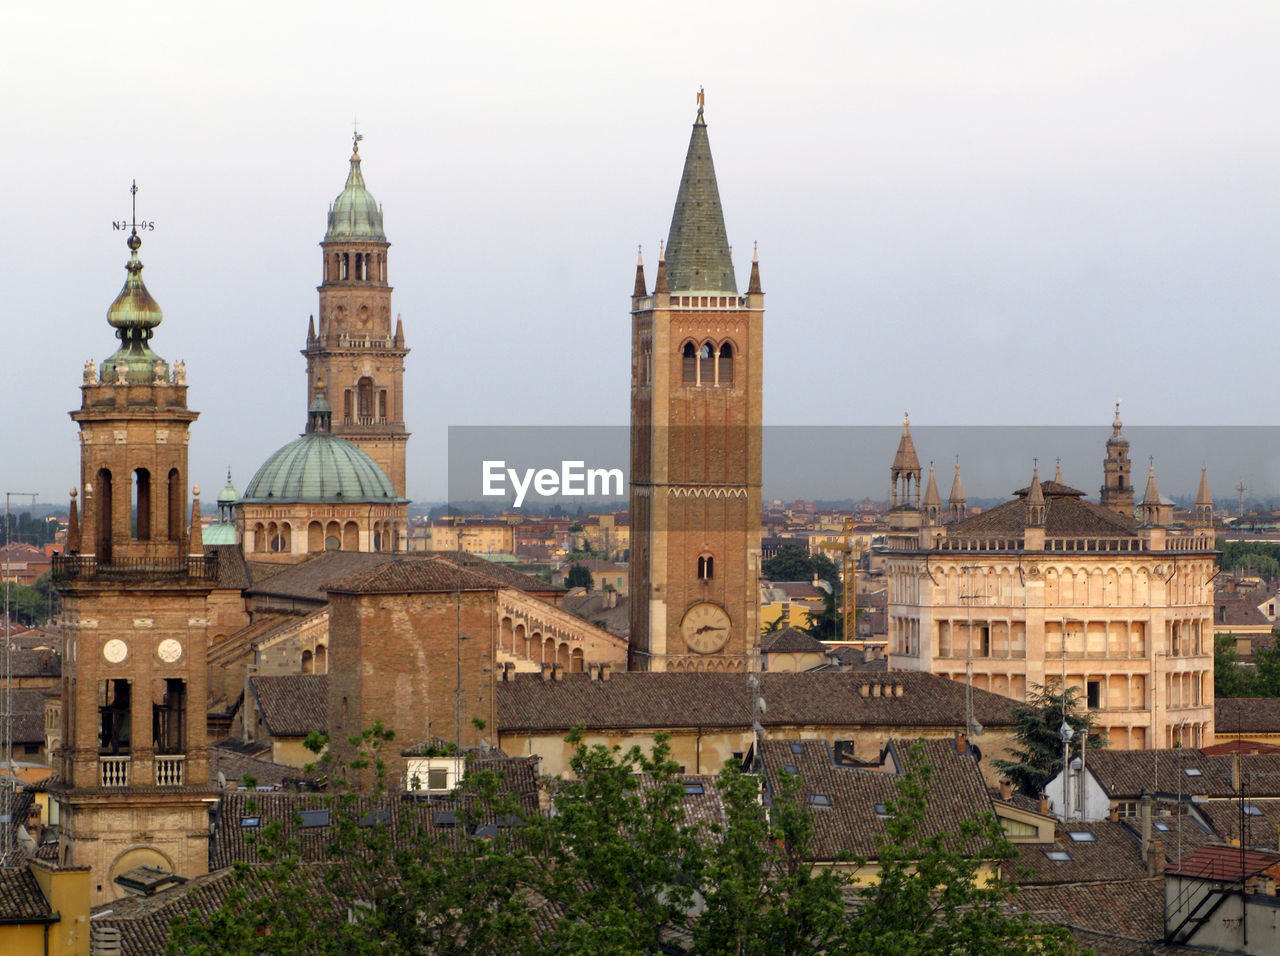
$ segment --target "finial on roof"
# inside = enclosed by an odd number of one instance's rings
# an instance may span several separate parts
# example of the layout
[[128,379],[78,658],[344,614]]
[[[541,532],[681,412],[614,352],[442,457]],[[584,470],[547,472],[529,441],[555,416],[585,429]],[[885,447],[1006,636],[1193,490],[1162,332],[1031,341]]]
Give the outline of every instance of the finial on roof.
[[639,243],[637,246],[637,266],[643,266],[642,247]]
[[701,120],[705,104],[705,93],[704,89],[701,85],[697,95],[698,115],[699,120]]
[[363,138],[363,134],[358,133],[358,120],[353,117],[353,148],[352,161],[359,161],[358,150],[358,144]]
[[753,240],[753,262],[758,262],[758,240]]
[[659,242],[659,247],[658,260],[661,262],[665,261],[665,245],[664,240],[660,239]]
[[1055,459],[1056,463],[1056,467],[1054,481],[1060,484],[1062,483],[1061,458],[1059,457]]

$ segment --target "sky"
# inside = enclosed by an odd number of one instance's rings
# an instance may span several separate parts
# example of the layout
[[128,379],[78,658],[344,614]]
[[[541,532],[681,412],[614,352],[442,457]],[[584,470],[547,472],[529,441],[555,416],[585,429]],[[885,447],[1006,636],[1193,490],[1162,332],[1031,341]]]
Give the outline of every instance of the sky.
[[[0,378],[6,391],[0,488],[63,502],[78,473],[75,409],[83,364],[115,351],[105,314],[124,280],[125,238],[110,225],[129,214],[129,182],[138,180],[138,217],[156,222],[141,248],[148,287],[165,312],[153,349],[188,366],[192,477],[212,499],[230,466],[241,491],[268,455],[300,433],[305,422],[304,337],[317,297],[326,209],[345,183],[353,120],[358,120],[366,185],[384,207],[394,311],[403,317],[407,343],[408,494],[417,500],[445,497],[449,426],[626,425],[629,407],[629,308],[637,244],[651,264],[668,228],[699,87],[706,87],[706,117],[739,284],[745,287],[752,243],[758,241],[766,308],[764,415],[770,426],[899,426],[905,410],[919,426],[1097,426],[1098,460],[1074,484],[1094,490],[1117,396],[1131,426],[1276,425],[1272,322],[1279,299],[1280,169],[1280,7],[1272,3],[892,3],[282,3],[10,5],[0,45],[0,88],[5,89],[7,227],[0,246],[8,277]],[[1210,462],[1215,493],[1229,498],[1239,477],[1261,491],[1273,478]],[[821,483],[796,466],[765,497],[802,497]],[[1193,493],[1198,468],[1161,479],[1168,494]],[[887,490],[889,459],[875,488],[849,487],[852,498]],[[963,447],[927,451],[948,464]]]

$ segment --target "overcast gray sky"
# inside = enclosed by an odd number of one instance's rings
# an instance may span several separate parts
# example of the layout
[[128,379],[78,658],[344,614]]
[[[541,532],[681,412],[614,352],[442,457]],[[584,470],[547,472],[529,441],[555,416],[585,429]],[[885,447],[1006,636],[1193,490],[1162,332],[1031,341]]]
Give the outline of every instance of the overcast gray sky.
[[[6,157],[4,418],[0,487],[62,500],[77,476],[76,428],[65,412],[78,405],[81,365],[115,349],[104,314],[123,281],[127,249],[110,221],[127,216],[129,180],[138,178],[139,215],[157,222],[141,249],[148,286],[166,313],[154,349],[189,366],[193,478],[213,495],[230,463],[239,486],[305,423],[304,333],[315,304],[326,209],[345,181],[352,117],[359,117],[366,183],[384,208],[394,300],[408,337],[409,494],[444,497],[447,425],[625,424],[628,416],[629,300],[637,242],[651,261],[666,234],[700,84],[741,285],[753,240],[758,240],[766,299],[765,421],[778,425],[898,425],[905,409],[919,425],[1098,424],[1103,441],[1117,394],[1132,425],[1275,424],[1274,319],[1278,297],[1280,7],[1273,3],[895,3],[879,3],[367,3],[82,3],[9,5],[0,42]],[[1162,491],[1191,492],[1198,474],[1165,478]]]

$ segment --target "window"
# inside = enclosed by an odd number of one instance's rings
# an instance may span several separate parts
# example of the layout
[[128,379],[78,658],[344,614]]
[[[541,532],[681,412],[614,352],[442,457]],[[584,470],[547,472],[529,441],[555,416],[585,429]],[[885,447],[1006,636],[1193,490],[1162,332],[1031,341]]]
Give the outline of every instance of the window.
[[715,383],[715,352],[711,343],[706,341],[698,352],[698,385],[710,385]]
[[1262,810],[1258,807],[1253,805],[1246,805],[1243,812],[1247,816],[1262,816],[1263,814]]
[[330,811],[326,808],[320,809],[304,810],[300,811],[301,823],[301,828],[315,828],[328,826],[330,821]]
[[1069,852],[1062,850],[1049,850],[1044,853],[1049,860],[1061,862],[1070,862],[1072,858]]
[[714,577],[714,556],[707,554],[699,556],[698,561],[698,578],[701,580],[712,580]]
[[391,819],[389,810],[383,809],[376,809],[360,817],[358,821],[358,825],[363,828],[367,828],[377,825],[385,825],[389,824]]
[[705,792],[702,784],[696,783],[686,783],[684,786],[684,791],[685,795],[701,795]]
[[374,396],[372,379],[366,376],[357,381],[357,393],[358,415],[362,424],[369,424],[374,414]]
[[1096,842],[1096,837],[1091,831],[1069,831],[1070,838],[1075,842]]
[[457,823],[456,815],[453,811],[443,810],[438,810],[432,812],[432,822],[435,827],[455,827]]
[[1101,681],[1087,681],[1087,709],[1094,710],[1101,708]]
[[121,755],[130,753],[131,735],[130,715],[131,683],[124,679],[101,681],[99,693],[100,731],[100,753]]
[[448,790],[448,770],[444,768],[430,768],[427,773],[427,790]]
[[810,794],[807,801],[810,806],[821,807],[828,807],[832,806],[832,802],[830,796],[825,794]]
[[685,384],[696,384],[697,378],[697,363],[695,347],[692,343],[686,343],[683,348],[682,353],[682,379]]
[[731,385],[733,381],[733,350],[731,345],[726,342],[720,347],[717,375],[717,385]]
[[153,744],[157,754],[172,755],[185,753],[185,716],[186,690],[185,681],[173,678],[164,680],[164,689],[160,704],[153,704]]
[[788,764],[783,766],[782,770],[787,773],[794,775],[799,773],[797,765],[792,764]]
[[1136,818],[1138,814],[1138,803],[1135,801],[1119,801],[1112,805],[1120,818]]
[[802,744],[798,742],[793,742],[789,744],[792,755],[803,755],[804,749]]
[[874,804],[874,811],[879,818],[886,818],[890,815],[886,805],[882,802],[878,802]]
[[1167,832],[1171,829],[1168,824],[1159,822],[1154,823],[1155,830],[1156,829],[1163,832]]
[[1184,774],[1189,777],[1199,777],[1203,775],[1201,769],[1190,767],[1192,768],[1184,768]]
[[241,828],[256,828],[260,826],[260,817],[256,816],[251,816],[247,817],[242,817],[240,822]]
[[149,540],[151,536],[151,487],[149,470],[143,468],[137,468],[134,473],[135,478],[134,489],[134,509],[132,521],[133,537],[137,540]]

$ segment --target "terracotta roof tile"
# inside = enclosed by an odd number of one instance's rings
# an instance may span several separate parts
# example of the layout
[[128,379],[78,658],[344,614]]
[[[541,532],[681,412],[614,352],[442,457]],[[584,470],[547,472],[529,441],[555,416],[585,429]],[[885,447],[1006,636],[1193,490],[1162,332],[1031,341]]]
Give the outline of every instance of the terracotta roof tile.
[[1261,851],[1221,845],[1203,846],[1166,867],[1166,874],[1219,881],[1237,881],[1260,873],[1273,867],[1280,866],[1280,853],[1273,851]]
[[[1107,821],[1090,823],[1073,822],[1058,829],[1053,843],[1018,844],[1016,856],[1005,862],[1002,868],[1008,880],[1022,885],[1066,883],[1103,880],[1120,881],[1144,879],[1147,875],[1146,864],[1140,853],[1140,842],[1124,824]],[[1070,859],[1055,859],[1048,856],[1050,852],[1066,853]],[[1076,839],[1072,834],[1080,834],[1084,839]]]
[[761,652],[766,653],[814,653],[825,654],[828,649],[826,645],[809,635],[792,627],[784,627],[761,638]]
[[[752,719],[745,674],[620,672],[603,681],[584,674],[569,674],[559,681],[545,681],[536,674],[497,684],[498,724],[500,732],[560,732],[579,725],[602,729],[626,729],[676,727],[750,727]],[[760,675],[761,691],[768,707],[761,723],[766,727],[792,727],[804,725],[873,726],[908,728],[964,726],[964,684],[920,671],[870,672],[822,672],[767,672]],[[987,727],[1012,727],[1014,700],[974,688],[973,695],[976,718]]]
[[48,901],[43,894],[35,877],[26,865],[16,869],[0,870],[0,922],[16,922],[41,920],[50,916],[52,912]]
[[327,674],[313,675],[250,676],[249,684],[270,734],[274,737],[288,737],[305,736],[313,731],[323,731],[328,727],[327,706],[329,678]]
[[1280,734],[1280,698],[1215,698],[1215,733],[1218,738],[1240,734]]
[[[1090,750],[1087,768],[1111,799],[1133,800],[1138,798],[1143,790],[1152,793],[1195,795],[1211,798],[1229,798],[1238,794],[1233,779],[1234,755],[1206,755],[1196,749],[1174,749],[1141,751]],[[1248,793],[1261,797],[1280,797],[1280,754],[1243,754],[1238,757]]]

